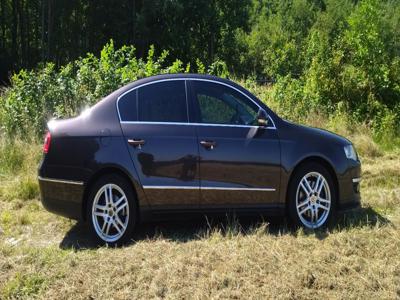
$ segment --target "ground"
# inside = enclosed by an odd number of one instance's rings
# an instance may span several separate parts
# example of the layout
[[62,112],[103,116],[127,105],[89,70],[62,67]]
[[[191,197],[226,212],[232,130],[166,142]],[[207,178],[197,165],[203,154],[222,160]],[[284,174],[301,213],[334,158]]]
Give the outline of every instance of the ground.
[[86,226],[46,212],[39,201],[35,176],[37,163],[40,158],[40,146],[17,142],[11,146],[1,145],[0,230],[0,299],[16,298],[23,299],[83,299],[188,298],[192,299],[217,298],[243,299],[290,298],[302,299],[319,298],[368,298],[389,299],[400,298],[400,151],[383,151],[373,148],[373,144],[360,149],[363,167],[362,196],[362,209],[342,215],[337,225],[325,231],[312,231],[294,230],[287,226],[285,220],[265,220],[257,219],[180,221],[144,224],[139,227],[131,243],[121,248],[97,247],[92,240],[88,239]]

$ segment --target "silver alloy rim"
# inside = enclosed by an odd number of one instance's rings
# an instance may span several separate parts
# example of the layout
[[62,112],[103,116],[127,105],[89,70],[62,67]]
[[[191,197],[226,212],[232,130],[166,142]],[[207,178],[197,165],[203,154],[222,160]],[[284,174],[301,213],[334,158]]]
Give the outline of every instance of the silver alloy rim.
[[92,221],[97,235],[103,240],[107,242],[114,242],[120,239],[126,231],[129,220],[129,207],[127,198],[123,190],[118,186],[114,184],[107,184],[100,188],[95,197],[92,207]]
[[302,223],[305,227],[314,229],[322,226],[328,218],[331,207],[331,195],[329,185],[326,179],[318,172],[310,172],[302,178],[298,186],[296,194],[296,203],[297,213]]

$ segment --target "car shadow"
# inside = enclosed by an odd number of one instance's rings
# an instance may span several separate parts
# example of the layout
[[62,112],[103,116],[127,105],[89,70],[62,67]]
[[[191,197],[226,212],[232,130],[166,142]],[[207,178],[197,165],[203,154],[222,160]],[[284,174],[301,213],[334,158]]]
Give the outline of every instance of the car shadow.
[[369,206],[367,207],[363,207],[348,211],[344,213],[339,213],[337,225],[338,229],[343,228],[343,229],[347,228],[360,227],[372,226],[383,225],[387,225],[391,223],[391,221],[379,213],[374,209]]
[[[283,235],[298,235],[299,230],[289,225],[284,218],[270,217],[244,216],[226,215],[224,216],[200,217],[187,220],[181,219],[170,221],[147,222],[139,225],[131,241],[126,246],[132,245],[138,241],[149,239],[163,239],[183,243],[190,241],[203,239],[214,232],[218,232],[222,235],[233,235],[240,234],[245,235],[252,234],[256,231],[260,233],[270,234],[278,236]],[[325,239],[332,231],[341,231],[349,229],[389,224],[389,220],[370,207],[363,207],[347,212],[338,214],[338,220],[335,225],[323,230],[302,230],[302,234],[308,235],[312,235],[321,240]],[[90,234],[87,224],[82,222],[78,222],[70,229],[64,237],[59,246],[62,249],[73,249],[77,251],[97,248],[101,246]]]

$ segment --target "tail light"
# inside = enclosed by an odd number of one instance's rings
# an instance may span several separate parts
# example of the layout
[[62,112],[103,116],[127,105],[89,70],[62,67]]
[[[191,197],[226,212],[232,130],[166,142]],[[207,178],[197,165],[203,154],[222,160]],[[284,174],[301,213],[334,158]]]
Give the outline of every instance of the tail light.
[[48,131],[45,136],[43,148],[43,152],[46,154],[48,153],[50,149],[51,139],[51,135],[50,131]]

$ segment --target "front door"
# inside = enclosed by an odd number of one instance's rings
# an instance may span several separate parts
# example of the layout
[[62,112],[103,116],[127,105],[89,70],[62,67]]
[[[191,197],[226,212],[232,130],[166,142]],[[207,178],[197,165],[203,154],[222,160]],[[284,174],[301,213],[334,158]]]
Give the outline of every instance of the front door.
[[194,126],[189,125],[185,80],[168,80],[143,86],[129,92],[120,98],[118,102],[122,128],[133,162],[150,205],[155,209],[165,209],[196,208],[199,204],[199,183],[198,150],[197,140]]
[[256,117],[260,106],[237,89],[220,83],[195,80],[190,81],[192,99],[194,106],[197,111],[197,122],[200,123],[196,127],[198,137],[200,160],[200,173],[201,207],[248,207],[265,205],[267,207],[279,201],[280,171],[280,147],[277,132],[272,122],[265,127],[256,126]]

